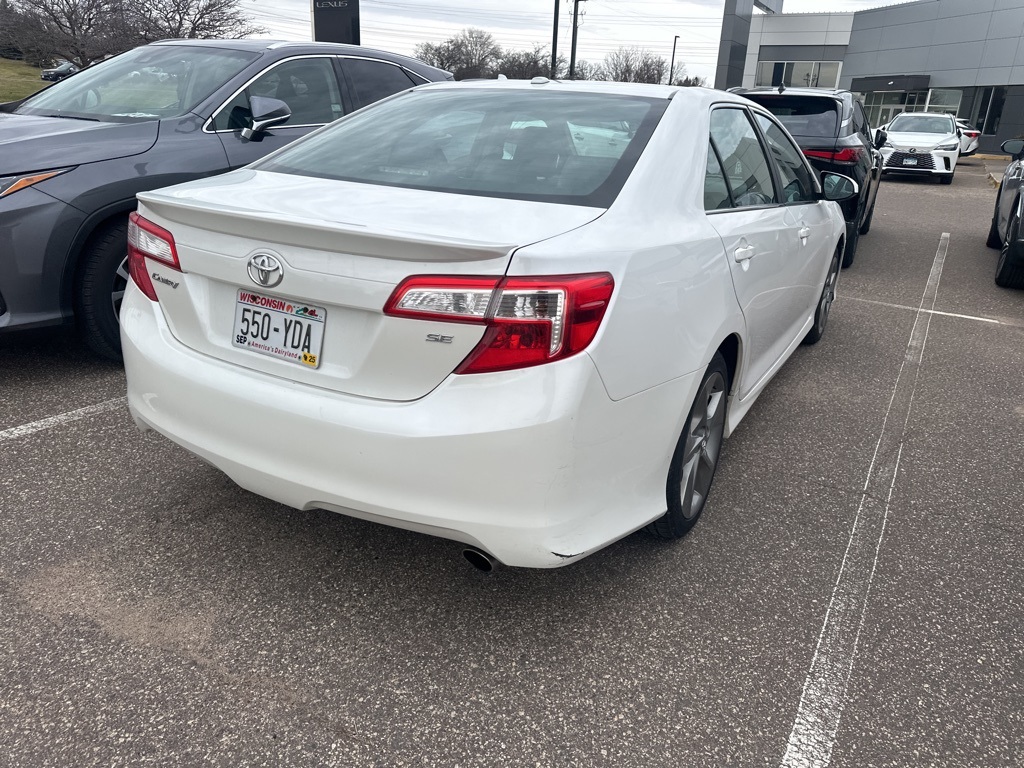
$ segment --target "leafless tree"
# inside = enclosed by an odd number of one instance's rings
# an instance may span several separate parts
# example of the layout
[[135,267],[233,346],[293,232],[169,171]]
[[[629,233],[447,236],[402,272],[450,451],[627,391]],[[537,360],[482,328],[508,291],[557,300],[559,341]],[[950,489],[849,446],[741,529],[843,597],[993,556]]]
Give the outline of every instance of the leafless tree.
[[[551,57],[546,46],[536,44],[532,50],[506,50],[502,53],[495,66],[495,74],[501,74],[512,79],[530,79],[538,76],[551,78]],[[555,77],[559,77],[564,70],[566,63],[564,57],[559,57]]]
[[142,40],[146,42],[168,38],[209,38],[238,39],[261,33],[266,30],[252,24],[238,4],[238,0],[149,0],[144,4],[133,4],[130,18],[131,26],[137,29]]
[[12,5],[19,13],[14,33],[23,50],[39,52],[45,58],[61,57],[83,67],[88,64],[131,47],[137,40],[126,22],[122,0],[18,0]]
[[490,77],[496,74],[495,68],[502,55],[502,50],[491,34],[481,29],[467,28],[458,34],[438,44],[426,43],[418,45],[415,49],[415,55],[427,63],[452,72],[457,80],[472,78]]
[[664,57],[657,56],[648,50],[633,46],[624,46],[615,51],[610,53],[605,57],[604,67],[609,80],[623,82],[654,83],[661,83],[667,74],[667,63]]
[[604,69],[601,65],[585,60],[578,60],[575,66],[575,75],[577,80],[605,80],[609,79]]

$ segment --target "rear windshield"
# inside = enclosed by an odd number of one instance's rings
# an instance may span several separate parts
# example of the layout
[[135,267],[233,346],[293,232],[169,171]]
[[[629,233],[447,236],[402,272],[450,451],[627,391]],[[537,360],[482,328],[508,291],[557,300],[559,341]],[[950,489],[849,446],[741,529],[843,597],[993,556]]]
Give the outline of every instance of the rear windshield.
[[890,124],[888,131],[893,132],[950,134],[955,132],[953,121],[950,117],[911,115],[904,114],[896,117]]
[[747,96],[773,113],[793,136],[820,137],[837,137],[839,128],[839,103],[829,98],[772,96],[756,94]]
[[614,200],[642,152],[668,102],[664,100],[630,96],[554,91],[466,88],[406,92],[344,118],[252,167],[262,170],[340,180],[464,194],[601,207],[608,207]]

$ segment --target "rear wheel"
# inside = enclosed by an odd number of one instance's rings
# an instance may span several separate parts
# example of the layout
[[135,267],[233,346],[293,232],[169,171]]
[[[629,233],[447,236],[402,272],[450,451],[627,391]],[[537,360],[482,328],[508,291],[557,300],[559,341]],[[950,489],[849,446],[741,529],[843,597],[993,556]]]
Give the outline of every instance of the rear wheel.
[[831,307],[834,301],[840,272],[839,263],[839,251],[838,248],[832,259],[814,317],[814,324],[803,340],[803,344],[812,345],[817,343],[823,336],[827,323]]
[[1016,214],[1013,213],[1007,227],[1007,237],[1002,246],[996,270],[995,281],[998,286],[1006,288],[1024,288],[1024,260],[1021,256],[1021,248],[1013,248],[1015,244],[1019,243],[1020,231],[1020,222]]
[[877,196],[872,202],[871,207],[860,226],[859,231],[859,235],[865,235],[869,233],[871,226],[877,200]]
[[998,231],[998,222],[999,200],[998,195],[997,197],[988,235],[986,241],[986,245],[991,248],[1001,248],[1003,243]]
[[843,255],[842,264],[842,268],[847,268],[852,265],[854,261],[859,240],[860,233],[856,225],[847,224],[847,230],[846,249]]
[[127,217],[107,224],[93,235],[82,254],[82,266],[76,288],[75,304],[76,316],[82,336],[91,349],[101,355],[115,361],[121,361],[121,349],[118,317],[121,303],[128,282],[127,259]]
[[671,461],[666,488],[668,512],[647,526],[648,531],[663,539],[675,539],[681,537],[695,525],[701,514],[708,496],[722,447],[728,394],[728,370],[721,352],[716,352],[702,379],[697,395],[686,420],[683,432],[679,439]]

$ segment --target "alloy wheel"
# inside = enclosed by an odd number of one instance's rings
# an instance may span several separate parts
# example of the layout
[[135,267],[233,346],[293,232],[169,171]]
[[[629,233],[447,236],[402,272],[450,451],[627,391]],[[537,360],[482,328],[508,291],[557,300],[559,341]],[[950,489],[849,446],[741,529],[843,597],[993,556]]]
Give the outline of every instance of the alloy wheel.
[[726,381],[722,374],[716,371],[707,380],[698,395],[687,429],[685,447],[683,452],[680,491],[681,508],[685,519],[692,519],[700,513],[709,492],[722,445],[726,406]]
[[122,301],[127,287],[127,283],[129,279],[128,262],[127,255],[119,264],[114,278],[111,297],[112,306],[115,317],[119,320],[119,315]]

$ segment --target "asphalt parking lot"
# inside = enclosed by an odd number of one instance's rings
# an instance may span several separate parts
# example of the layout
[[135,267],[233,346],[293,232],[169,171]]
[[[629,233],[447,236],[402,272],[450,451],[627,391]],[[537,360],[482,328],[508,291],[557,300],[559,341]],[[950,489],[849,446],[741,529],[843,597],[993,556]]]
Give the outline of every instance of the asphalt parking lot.
[[0,337],[0,756],[11,766],[257,765],[261,766],[1024,766],[1024,484],[1024,292],[999,289],[993,282],[996,253],[984,245],[995,194],[986,177],[1002,163],[963,160],[952,186],[896,179],[883,182],[872,230],[842,279],[827,334],[818,346],[799,349],[727,444],[704,519],[684,541],[668,545],[640,532],[570,567],[553,571],[501,570],[489,576],[470,569],[453,543],[322,512],[295,512],[238,489],[221,474],[160,437],[138,434],[123,405],[124,377],[118,367],[95,359],[67,331]]

